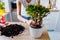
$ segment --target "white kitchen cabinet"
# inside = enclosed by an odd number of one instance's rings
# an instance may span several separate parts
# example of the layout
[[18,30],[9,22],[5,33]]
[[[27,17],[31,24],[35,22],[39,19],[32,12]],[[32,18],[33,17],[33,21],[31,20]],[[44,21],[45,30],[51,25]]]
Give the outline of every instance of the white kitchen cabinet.
[[56,31],[60,32],[60,13],[59,11],[58,19],[56,25],[55,31]]
[[11,12],[11,0],[4,0],[6,12]]
[[50,14],[46,17],[43,19],[43,24],[45,24],[46,28],[49,30],[55,30],[57,23],[59,12],[50,12]]
[[[47,28],[48,29],[58,31],[60,31],[60,12],[51,12],[48,16],[43,19],[43,22]],[[60,11],[60,0],[56,0],[56,8],[58,9],[55,9]],[[49,0],[41,0],[41,4],[47,7],[48,3]],[[51,0],[51,1],[52,1],[53,0]]]

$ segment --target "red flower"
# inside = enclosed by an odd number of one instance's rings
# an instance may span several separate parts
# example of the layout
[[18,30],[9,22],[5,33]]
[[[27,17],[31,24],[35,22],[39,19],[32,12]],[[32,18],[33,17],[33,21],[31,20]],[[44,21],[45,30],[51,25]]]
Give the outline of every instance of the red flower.
[[1,21],[2,24],[6,24],[6,21],[4,16],[2,16]]

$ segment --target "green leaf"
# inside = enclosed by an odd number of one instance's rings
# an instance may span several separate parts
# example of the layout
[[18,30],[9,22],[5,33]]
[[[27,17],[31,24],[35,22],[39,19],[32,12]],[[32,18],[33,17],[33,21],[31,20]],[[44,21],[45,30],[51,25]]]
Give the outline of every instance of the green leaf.
[[4,9],[4,4],[5,6],[4,2],[0,2],[0,9]]
[[[47,16],[49,13],[50,12],[49,9],[41,5],[29,5],[26,7],[26,11],[27,13],[31,18],[35,18],[39,19]],[[38,16],[38,14],[39,14],[39,15]]]

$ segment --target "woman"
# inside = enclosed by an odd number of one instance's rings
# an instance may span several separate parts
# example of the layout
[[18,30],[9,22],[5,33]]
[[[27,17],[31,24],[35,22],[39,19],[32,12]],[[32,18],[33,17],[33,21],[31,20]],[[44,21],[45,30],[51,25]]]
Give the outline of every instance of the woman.
[[[31,20],[27,20],[29,17],[25,11],[25,7],[28,5],[32,4],[36,4],[36,3],[40,4],[40,0],[17,0],[17,15],[19,20],[23,22],[25,22],[29,24],[30,24]],[[21,4],[24,6],[22,10],[21,9]]]

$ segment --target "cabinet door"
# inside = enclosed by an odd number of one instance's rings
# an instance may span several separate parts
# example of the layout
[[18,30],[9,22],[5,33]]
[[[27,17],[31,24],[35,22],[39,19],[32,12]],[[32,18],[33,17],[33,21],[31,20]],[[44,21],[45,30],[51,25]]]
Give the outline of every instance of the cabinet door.
[[11,12],[11,0],[4,0],[6,12]]
[[58,13],[59,12],[51,12],[48,16],[43,19],[43,24],[45,24],[46,28],[51,30],[55,30],[57,21]]
[[40,0],[41,3],[40,4],[46,7],[47,7],[49,0]]
[[56,29],[55,31],[59,31],[60,33],[60,11],[58,17],[57,22],[55,30]]
[[56,0],[56,6],[59,11],[60,9],[60,0]]

